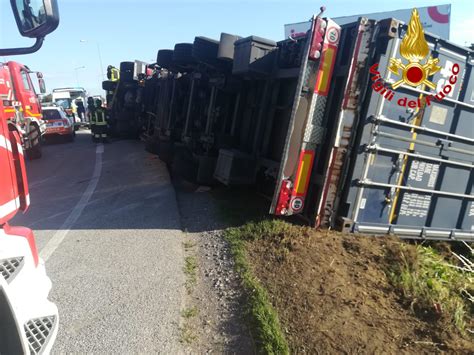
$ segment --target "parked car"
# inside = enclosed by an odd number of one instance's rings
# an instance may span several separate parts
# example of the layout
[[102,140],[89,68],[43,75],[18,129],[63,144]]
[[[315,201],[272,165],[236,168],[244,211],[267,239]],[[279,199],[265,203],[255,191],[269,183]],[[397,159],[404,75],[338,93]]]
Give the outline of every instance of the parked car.
[[43,107],[42,111],[43,113],[43,120],[46,121],[46,131],[44,135],[46,137],[59,136],[66,137],[68,141],[73,141],[76,135],[74,127],[74,118],[67,116],[63,109],[59,107],[55,106],[51,106],[47,107]]

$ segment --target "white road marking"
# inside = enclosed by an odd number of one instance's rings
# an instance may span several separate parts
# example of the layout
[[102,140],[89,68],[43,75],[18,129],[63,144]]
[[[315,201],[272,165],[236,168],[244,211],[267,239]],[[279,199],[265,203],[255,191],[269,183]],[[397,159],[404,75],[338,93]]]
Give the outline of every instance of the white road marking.
[[59,230],[52,237],[41,251],[40,256],[46,262],[64,240],[71,228],[77,221],[93,194],[100,178],[102,167],[102,154],[104,151],[104,146],[100,143],[96,149],[96,159],[92,177],[85,191],[78,202],[69,215]]

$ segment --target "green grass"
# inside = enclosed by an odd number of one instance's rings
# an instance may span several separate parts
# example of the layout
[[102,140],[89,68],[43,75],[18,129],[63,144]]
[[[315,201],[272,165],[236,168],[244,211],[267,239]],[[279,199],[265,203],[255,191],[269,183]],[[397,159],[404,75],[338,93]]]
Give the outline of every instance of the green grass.
[[188,251],[195,247],[196,244],[191,241],[185,241],[184,243],[183,241],[183,246],[186,252],[187,251]]
[[187,256],[185,259],[184,272],[187,278],[186,283],[186,287],[189,293],[190,292],[191,292],[192,287],[196,284],[197,280],[197,267],[198,267],[196,258],[193,256]]
[[245,246],[246,241],[279,235],[283,232],[288,229],[287,224],[280,221],[271,221],[267,220],[258,223],[252,222],[237,228],[230,228],[225,231],[225,237],[230,245],[231,251],[234,257],[236,269],[241,277],[243,286],[247,296],[246,312],[250,322],[251,330],[257,346],[259,353],[270,354],[289,354],[288,344],[281,329],[280,323],[277,314],[270,301],[267,292],[252,273],[248,261],[246,257]]
[[197,307],[191,307],[193,308],[188,308],[182,311],[181,313],[182,317],[187,319],[192,318],[198,315],[199,311],[198,311]]
[[432,248],[419,245],[414,248],[408,245],[400,244],[399,249],[390,251],[391,267],[388,271],[388,275],[393,285],[399,289],[404,300],[411,306],[414,311],[420,311],[440,318],[444,317],[453,326],[464,334],[467,325],[471,322],[474,311],[474,304],[466,296],[474,293],[474,280],[473,275],[458,269],[447,263],[445,259]]

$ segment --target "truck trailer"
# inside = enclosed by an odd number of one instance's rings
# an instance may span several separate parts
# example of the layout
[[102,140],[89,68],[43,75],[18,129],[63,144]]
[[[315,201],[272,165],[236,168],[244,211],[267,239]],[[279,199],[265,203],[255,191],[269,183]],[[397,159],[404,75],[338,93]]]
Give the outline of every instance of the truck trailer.
[[[244,185],[268,196],[271,201],[269,213],[279,216],[299,216],[315,227],[339,228],[353,232],[392,234],[413,238],[474,240],[473,155],[473,138],[472,50],[425,32],[415,11],[409,25],[393,18],[378,20],[361,17],[357,21],[340,26],[320,14],[312,17],[310,31],[278,42],[256,36],[242,37],[223,33],[219,41],[198,36],[193,43],[179,43],[172,49],[158,50],[155,77],[144,82],[147,112],[147,149],[156,153],[175,173],[200,184]],[[424,51],[420,54],[408,54],[404,44],[416,31]]]

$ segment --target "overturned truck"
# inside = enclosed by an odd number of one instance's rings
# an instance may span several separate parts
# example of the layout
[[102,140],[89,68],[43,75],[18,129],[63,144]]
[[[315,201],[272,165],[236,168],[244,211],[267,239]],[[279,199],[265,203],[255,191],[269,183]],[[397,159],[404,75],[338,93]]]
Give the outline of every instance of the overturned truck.
[[436,36],[425,34],[415,13],[409,26],[395,19],[375,20],[361,18],[356,22],[340,26],[330,19],[314,15],[308,34],[278,42],[254,36],[243,38],[223,32],[219,41],[197,36],[193,43],[180,43],[171,49],[158,51],[155,74],[144,82],[146,142],[147,148],[169,164],[174,173],[201,184],[250,185],[271,198],[270,213],[282,216],[299,215],[315,226],[342,228],[347,231],[380,234],[394,234],[414,238],[474,240],[473,154],[474,130],[472,65],[472,50],[456,45]]
[[138,138],[143,128],[144,120],[144,100],[143,95],[145,78],[150,72],[146,63],[140,61],[128,62],[129,61],[120,63],[120,69],[109,66],[107,75],[109,80],[102,81],[102,88],[106,91],[107,113],[109,132],[112,137],[131,138]]

